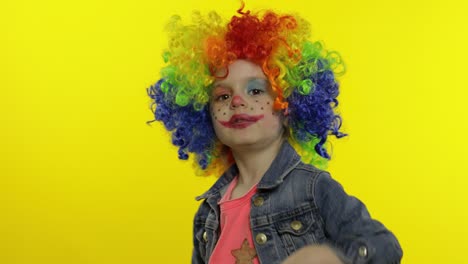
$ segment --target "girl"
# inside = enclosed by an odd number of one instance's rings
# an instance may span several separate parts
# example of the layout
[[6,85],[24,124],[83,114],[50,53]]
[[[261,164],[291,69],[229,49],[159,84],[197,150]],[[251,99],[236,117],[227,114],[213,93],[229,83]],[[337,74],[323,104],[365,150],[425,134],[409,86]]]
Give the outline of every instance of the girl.
[[252,14],[248,11],[243,12],[244,4],[226,25],[214,11],[206,17],[194,12],[193,25],[183,25],[178,17],[174,17],[167,27],[170,37],[169,46],[162,56],[167,64],[161,71],[162,78],[147,91],[153,101],[155,120],[161,121],[172,134],[172,141],[179,149],[179,159],[188,159],[191,152],[198,175],[221,175],[214,185],[196,200],[203,200],[194,219],[193,250],[192,263],[230,264],[267,263],[399,263],[403,253],[395,236],[379,222],[371,218],[364,204],[357,199],[346,194],[340,184],[333,180],[324,169],[330,157],[324,146],[329,133],[339,138],[347,135],[340,132],[341,118],[335,111],[339,89],[335,76],[344,72],[344,66],[337,53],[324,50],[319,42],[309,41],[309,24],[298,16],[276,14],[270,11]]

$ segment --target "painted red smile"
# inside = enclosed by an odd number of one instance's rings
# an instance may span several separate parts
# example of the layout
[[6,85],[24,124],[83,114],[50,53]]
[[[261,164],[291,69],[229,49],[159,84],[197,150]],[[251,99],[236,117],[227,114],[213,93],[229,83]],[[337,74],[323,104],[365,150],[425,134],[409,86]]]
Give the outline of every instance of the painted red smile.
[[242,114],[238,114],[232,116],[229,121],[219,121],[220,124],[226,127],[231,128],[240,129],[245,128],[255,123],[264,117],[264,115],[250,116],[252,115]]

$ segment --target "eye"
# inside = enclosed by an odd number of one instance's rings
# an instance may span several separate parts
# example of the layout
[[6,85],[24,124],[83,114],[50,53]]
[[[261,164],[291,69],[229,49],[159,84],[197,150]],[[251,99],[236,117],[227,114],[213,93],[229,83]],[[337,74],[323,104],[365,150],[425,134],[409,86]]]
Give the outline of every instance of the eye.
[[249,94],[252,95],[258,95],[264,93],[264,91],[259,89],[251,89],[250,91],[249,89]]
[[266,92],[268,88],[268,84],[267,80],[263,79],[256,78],[249,81],[247,85],[247,93],[250,95],[255,96],[260,95]]
[[222,95],[217,95],[215,98],[216,101],[224,101],[229,99],[230,97],[230,95],[228,94],[220,94]]
[[220,101],[220,102],[228,100],[231,96],[231,90],[225,87],[219,85],[215,87],[212,93],[212,100],[215,101]]

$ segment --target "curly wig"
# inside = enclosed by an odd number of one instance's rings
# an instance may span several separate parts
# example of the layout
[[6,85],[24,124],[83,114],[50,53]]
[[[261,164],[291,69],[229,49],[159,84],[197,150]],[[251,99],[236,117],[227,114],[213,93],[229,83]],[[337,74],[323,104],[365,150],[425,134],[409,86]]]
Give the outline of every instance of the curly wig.
[[[267,77],[276,96],[273,107],[276,111],[288,110],[289,140],[299,153],[304,162],[323,168],[331,157],[324,146],[329,134],[339,138],[347,135],[339,131],[342,122],[341,118],[335,111],[338,104],[339,85],[335,77],[345,72],[345,67],[338,52],[324,50],[320,42],[310,42],[310,28],[308,22],[298,16],[278,14],[272,11],[258,12],[254,14],[249,11],[244,12],[244,3],[235,15],[227,23],[215,12],[210,12],[206,17],[194,11],[191,24],[183,24],[180,17],[173,16],[165,29],[169,35],[168,49],[163,52],[163,58],[166,66],[161,69],[161,79],[147,89],[155,119],[148,122],[161,121],[172,136],[172,142],[178,149],[178,159],[186,160],[193,153],[195,167],[200,175],[220,175],[233,161],[230,150],[216,138],[209,112],[209,99],[213,82],[217,78],[227,77],[229,64],[238,59],[245,59],[253,62],[260,66]],[[216,72],[226,72],[226,76],[216,76]]]

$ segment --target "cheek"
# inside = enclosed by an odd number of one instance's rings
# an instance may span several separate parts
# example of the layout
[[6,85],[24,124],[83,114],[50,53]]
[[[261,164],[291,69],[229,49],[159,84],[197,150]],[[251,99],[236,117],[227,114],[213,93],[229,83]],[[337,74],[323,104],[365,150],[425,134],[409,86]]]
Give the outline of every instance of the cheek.
[[267,98],[255,99],[253,103],[251,105],[249,110],[253,113],[258,114],[262,114],[269,118],[269,117],[273,117],[274,119],[279,117],[280,112],[273,110],[273,101],[275,100],[269,97]]
[[276,130],[277,126],[281,126],[281,122],[280,117],[281,113],[282,112],[273,110],[273,99],[269,98],[265,98],[263,99],[258,99],[254,101],[255,102],[251,104],[251,109],[250,109],[253,114],[263,114],[264,116],[264,120],[265,126],[271,129]]
[[222,120],[226,119],[228,114],[229,106],[227,103],[215,103],[210,106],[211,117],[213,121],[218,120]]
[[272,108],[272,106],[273,100],[270,98],[258,98],[260,99],[256,99],[250,104],[249,111],[253,113],[259,114],[263,114],[266,116],[270,115],[275,114]]
[[[252,114],[263,114],[267,117],[272,116],[278,117],[279,113],[273,110],[273,99],[269,98],[259,98],[251,101],[248,106],[247,113]],[[224,120],[230,117],[231,112],[229,103],[213,103],[211,106],[211,116],[212,120]]]
[[279,112],[277,112],[269,111],[265,113],[265,126],[271,130],[271,131],[275,131],[278,129],[282,127],[282,123]]

